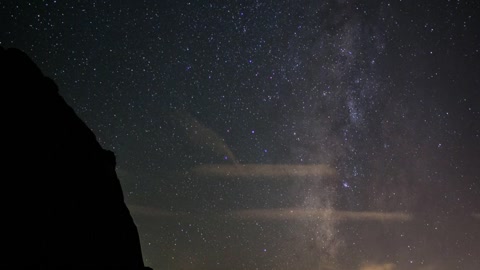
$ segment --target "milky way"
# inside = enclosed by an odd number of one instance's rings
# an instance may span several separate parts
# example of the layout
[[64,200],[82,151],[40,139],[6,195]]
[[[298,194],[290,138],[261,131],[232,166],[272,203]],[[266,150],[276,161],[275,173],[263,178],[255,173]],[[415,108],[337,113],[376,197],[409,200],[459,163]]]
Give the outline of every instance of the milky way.
[[65,3],[61,1],[35,1],[1,2],[0,46],[20,48],[29,54],[45,73],[56,81],[64,98],[95,133],[102,146],[115,152],[118,161],[117,170],[128,204],[139,230],[146,264],[158,269],[480,269],[480,84],[478,77],[480,69],[480,4],[475,1],[257,1],[123,1],[119,2],[91,1]]

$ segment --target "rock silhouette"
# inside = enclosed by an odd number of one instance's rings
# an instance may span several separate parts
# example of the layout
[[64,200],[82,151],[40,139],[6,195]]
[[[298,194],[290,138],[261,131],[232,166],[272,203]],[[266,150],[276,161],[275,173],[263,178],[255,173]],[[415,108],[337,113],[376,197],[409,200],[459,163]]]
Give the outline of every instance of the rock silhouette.
[[112,152],[102,149],[93,133],[66,103],[60,95],[54,82],[42,74],[40,70],[27,55],[16,49],[5,49],[0,47],[2,110],[1,116],[3,137],[2,216],[3,229],[1,265],[11,267],[1,269],[145,269],[143,262],[137,229],[125,204],[120,183],[115,171],[115,157]]

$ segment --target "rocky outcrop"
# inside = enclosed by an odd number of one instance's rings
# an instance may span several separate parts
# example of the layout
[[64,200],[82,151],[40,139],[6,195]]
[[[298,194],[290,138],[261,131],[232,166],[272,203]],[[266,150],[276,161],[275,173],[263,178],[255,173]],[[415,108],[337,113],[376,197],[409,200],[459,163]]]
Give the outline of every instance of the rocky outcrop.
[[44,76],[36,65],[22,52],[16,49],[0,49],[2,108],[1,118],[3,138],[2,203],[3,209],[2,265],[15,265],[17,269],[144,269],[137,229],[125,204],[120,183],[115,171],[115,157],[112,152],[102,149],[93,133],[66,103],[58,92],[58,88],[52,80]]

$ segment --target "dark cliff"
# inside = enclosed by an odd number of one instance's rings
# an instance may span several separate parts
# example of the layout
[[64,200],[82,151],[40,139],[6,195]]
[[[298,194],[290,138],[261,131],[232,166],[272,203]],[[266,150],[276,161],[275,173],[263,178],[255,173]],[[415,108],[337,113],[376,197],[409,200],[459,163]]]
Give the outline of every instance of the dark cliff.
[[115,157],[112,152],[102,149],[93,133],[66,103],[58,92],[58,88],[52,80],[42,75],[41,70],[20,50],[0,48],[2,97],[1,114],[3,141],[2,209],[3,237],[2,241],[3,251],[1,264],[23,269],[144,269],[137,229],[125,204],[120,183],[115,171]]

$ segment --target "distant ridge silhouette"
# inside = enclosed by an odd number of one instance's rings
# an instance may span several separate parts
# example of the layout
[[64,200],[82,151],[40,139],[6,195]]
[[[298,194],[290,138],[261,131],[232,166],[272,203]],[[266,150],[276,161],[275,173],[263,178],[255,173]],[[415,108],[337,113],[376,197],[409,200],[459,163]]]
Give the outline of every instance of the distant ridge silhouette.
[[58,92],[58,88],[52,80],[44,76],[39,69],[26,54],[16,49],[5,49],[0,47],[1,100],[2,148],[2,211],[0,215],[2,222],[2,254],[0,265],[1,269],[150,269],[144,266],[137,229],[125,204],[120,183],[115,171],[115,157],[112,152],[102,149],[93,133],[66,103]]

